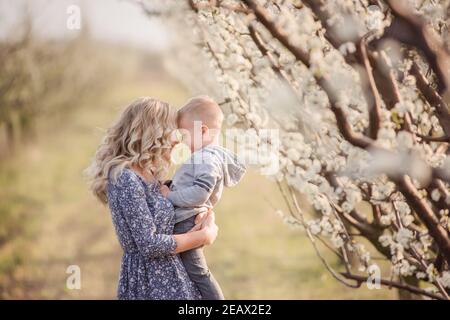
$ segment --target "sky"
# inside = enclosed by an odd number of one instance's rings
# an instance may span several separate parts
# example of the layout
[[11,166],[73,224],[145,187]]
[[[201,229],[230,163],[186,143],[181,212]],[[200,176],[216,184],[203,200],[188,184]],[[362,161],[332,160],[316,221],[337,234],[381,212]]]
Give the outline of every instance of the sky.
[[0,39],[10,36],[21,27],[24,14],[28,10],[32,19],[34,30],[45,37],[54,38],[60,38],[71,37],[77,34],[78,30],[70,30],[67,26],[67,21],[72,15],[66,11],[73,5],[80,7],[80,12],[82,27],[88,25],[93,36],[98,39],[126,44],[153,51],[157,51],[167,48],[170,42],[168,33],[161,21],[154,18],[150,19],[142,12],[141,8],[130,0],[0,0]]

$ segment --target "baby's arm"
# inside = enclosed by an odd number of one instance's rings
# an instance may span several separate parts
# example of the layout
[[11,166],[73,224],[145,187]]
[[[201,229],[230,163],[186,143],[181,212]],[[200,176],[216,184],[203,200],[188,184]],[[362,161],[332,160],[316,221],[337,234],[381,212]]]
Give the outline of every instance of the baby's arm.
[[169,191],[166,196],[176,207],[195,207],[203,205],[209,198],[216,184],[220,177],[218,165],[212,163],[203,163],[197,166],[196,165],[193,186],[174,191]]

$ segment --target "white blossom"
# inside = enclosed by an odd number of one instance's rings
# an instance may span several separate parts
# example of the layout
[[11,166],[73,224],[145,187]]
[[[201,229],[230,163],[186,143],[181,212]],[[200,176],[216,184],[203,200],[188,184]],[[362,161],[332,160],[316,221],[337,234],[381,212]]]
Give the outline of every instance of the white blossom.
[[389,247],[392,242],[393,241],[391,236],[389,235],[383,235],[379,237],[379,240],[382,246],[385,247]]
[[318,235],[321,231],[320,222],[316,220],[313,220],[308,222],[308,226],[310,230],[313,235]]
[[356,51],[356,47],[354,43],[352,42],[346,42],[339,47],[339,51],[344,55],[351,54],[355,52]]
[[410,243],[413,238],[413,232],[410,230],[406,228],[400,228],[397,233],[395,237],[395,240],[404,247],[407,248],[409,247]]
[[438,279],[445,288],[450,288],[450,272],[448,271],[444,271],[441,276],[438,277]]
[[227,125],[231,127],[235,125],[239,120],[239,118],[236,114],[232,113],[227,116]]
[[441,196],[441,194],[439,190],[440,189],[433,189],[432,194],[431,192],[431,196],[434,202],[435,200],[436,202],[440,200]]
[[339,234],[336,233],[332,235],[331,240],[332,243],[334,247],[339,248],[343,246],[344,244],[344,242],[342,238]]

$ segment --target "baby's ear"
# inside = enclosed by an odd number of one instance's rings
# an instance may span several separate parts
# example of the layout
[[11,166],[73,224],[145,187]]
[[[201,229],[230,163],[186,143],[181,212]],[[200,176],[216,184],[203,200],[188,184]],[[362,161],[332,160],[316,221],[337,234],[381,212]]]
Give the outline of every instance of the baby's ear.
[[209,128],[206,124],[202,124],[201,131],[202,129],[202,134],[206,134],[209,130]]

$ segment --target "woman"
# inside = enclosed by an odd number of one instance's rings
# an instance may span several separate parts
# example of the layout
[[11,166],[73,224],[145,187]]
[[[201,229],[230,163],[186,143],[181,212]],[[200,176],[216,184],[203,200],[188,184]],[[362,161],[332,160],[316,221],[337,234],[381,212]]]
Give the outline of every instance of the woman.
[[174,216],[174,209],[171,203],[160,194],[160,180],[166,175],[170,162],[170,152],[176,142],[172,139],[176,124],[176,116],[167,103],[146,97],[138,99],[125,109],[117,122],[107,130],[106,136],[97,151],[93,162],[87,171],[91,179],[91,189],[100,201],[109,205],[117,235],[124,252],[121,267],[118,290],[118,299],[201,299],[200,294],[189,278],[177,254],[203,245],[211,244],[217,236],[217,227],[214,222],[214,215],[210,214],[201,230],[173,236]]

